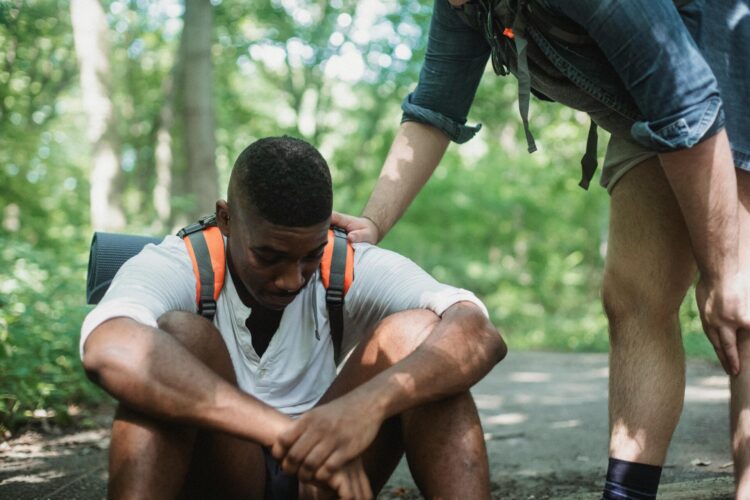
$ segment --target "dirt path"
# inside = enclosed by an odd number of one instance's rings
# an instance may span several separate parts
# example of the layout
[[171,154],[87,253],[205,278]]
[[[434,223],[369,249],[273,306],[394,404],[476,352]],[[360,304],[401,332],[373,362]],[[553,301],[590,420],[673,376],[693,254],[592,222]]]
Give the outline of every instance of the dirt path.
[[[485,429],[492,474],[494,497],[518,499],[598,498],[607,461],[607,359],[604,354],[513,353],[475,388],[474,392]],[[716,364],[692,360],[689,364],[685,408],[663,473],[660,499],[732,499],[731,458],[729,453],[727,413],[728,381]],[[0,446],[0,499],[54,498],[59,499],[96,499],[105,497],[107,430],[103,428],[57,436],[28,433]],[[420,498],[403,462],[383,492],[380,498]]]

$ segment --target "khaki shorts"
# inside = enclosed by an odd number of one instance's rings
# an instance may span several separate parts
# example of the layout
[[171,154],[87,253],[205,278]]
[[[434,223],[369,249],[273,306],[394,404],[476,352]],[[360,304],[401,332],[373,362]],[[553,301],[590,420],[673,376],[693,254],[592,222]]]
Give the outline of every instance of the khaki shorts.
[[617,182],[632,168],[644,161],[657,155],[657,153],[646,149],[632,140],[627,138],[611,136],[607,149],[600,179],[600,185],[605,188],[611,193]]

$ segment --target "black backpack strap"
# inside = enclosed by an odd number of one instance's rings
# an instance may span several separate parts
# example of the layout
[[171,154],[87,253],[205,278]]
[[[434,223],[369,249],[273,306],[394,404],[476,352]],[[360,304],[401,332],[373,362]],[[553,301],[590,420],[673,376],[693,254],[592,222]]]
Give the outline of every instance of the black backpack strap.
[[582,174],[581,181],[579,182],[579,186],[588,191],[589,184],[597,168],[597,151],[598,141],[597,126],[592,119],[588,134],[585,154],[581,160]]
[[328,312],[332,339],[334,348],[334,359],[338,364],[341,352],[343,333],[343,311],[345,292],[345,276],[347,265],[347,236],[345,231],[333,226],[334,244],[330,267],[330,273],[329,282],[326,292],[326,304]]

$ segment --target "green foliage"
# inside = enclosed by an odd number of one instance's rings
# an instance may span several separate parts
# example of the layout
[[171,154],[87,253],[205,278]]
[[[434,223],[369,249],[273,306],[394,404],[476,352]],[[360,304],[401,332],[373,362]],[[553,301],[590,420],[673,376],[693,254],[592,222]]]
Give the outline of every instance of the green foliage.
[[103,393],[85,379],[78,357],[77,334],[87,309],[83,304],[85,259],[80,244],[73,247],[61,245],[56,249],[42,249],[11,239],[5,234],[0,234],[0,355],[0,428],[10,429],[37,416],[52,417],[59,423],[66,423],[75,415],[77,405],[101,401]]
[[[451,147],[437,172],[383,244],[410,257],[441,280],[473,290],[485,301],[495,323],[505,331],[512,349],[607,350],[607,327],[599,296],[608,222],[608,194],[594,183],[588,193],[577,187],[589,120],[559,105],[532,101],[530,124],[541,150],[532,155],[527,154],[516,103],[517,83],[511,78],[497,78],[489,71],[480,86],[469,121],[483,123],[483,130],[468,144]],[[106,396],[86,380],[78,360],[78,332],[87,308],[83,305],[87,246],[91,233],[88,213],[89,159],[67,1],[0,1],[0,305],[0,425],[10,429],[33,418],[34,411],[53,410],[58,421],[69,419],[69,405],[98,402]],[[424,50],[432,1],[424,0],[370,2],[296,0],[216,1],[213,60],[220,185],[225,187],[234,157],[255,138],[286,133],[305,138],[320,148],[332,166],[337,210],[357,214],[365,203],[400,121],[400,102],[415,84]],[[169,84],[176,71],[182,4],[152,0],[110,0],[103,2],[112,31],[111,66],[126,213],[131,231],[152,234],[169,230],[157,218],[153,204],[157,135],[164,126],[172,133],[173,214],[191,209],[194,201],[179,187],[185,184],[179,109],[174,109],[175,124],[167,123],[163,112],[176,97]],[[682,313],[687,354],[715,357],[702,332],[691,294]]]

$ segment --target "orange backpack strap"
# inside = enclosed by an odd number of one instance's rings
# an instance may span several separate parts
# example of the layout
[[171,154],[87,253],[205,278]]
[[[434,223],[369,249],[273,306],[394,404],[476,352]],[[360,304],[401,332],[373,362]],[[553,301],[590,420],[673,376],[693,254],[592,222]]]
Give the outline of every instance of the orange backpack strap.
[[354,278],[354,254],[352,246],[348,241],[346,231],[337,227],[332,227],[328,233],[328,243],[325,248],[321,263],[321,278],[326,291],[326,302],[331,330],[331,335],[334,347],[334,358],[337,364],[340,360],[341,349],[343,334],[343,309],[345,296]]
[[222,233],[216,225],[215,216],[211,215],[203,218],[181,230],[177,233],[184,241],[191,260],[196,280],[196,302],[199,314],[212,321],[216,311],[216,303],[224,283],[226,263],[225,247]]

